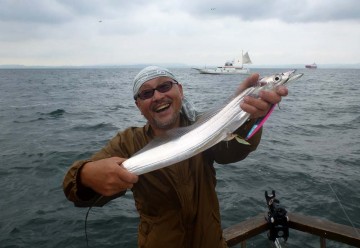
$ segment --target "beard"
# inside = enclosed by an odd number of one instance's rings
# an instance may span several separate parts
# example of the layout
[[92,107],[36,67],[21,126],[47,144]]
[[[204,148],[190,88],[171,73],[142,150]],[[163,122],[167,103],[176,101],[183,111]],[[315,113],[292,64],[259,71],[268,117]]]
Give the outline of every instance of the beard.
[[180,116],[180,110],[179,112],[175,113],[169,118],[167,120],[163,120],[155,118],[153,118],[151,125],[158,129],[167,130],[171,129],[175,127]]

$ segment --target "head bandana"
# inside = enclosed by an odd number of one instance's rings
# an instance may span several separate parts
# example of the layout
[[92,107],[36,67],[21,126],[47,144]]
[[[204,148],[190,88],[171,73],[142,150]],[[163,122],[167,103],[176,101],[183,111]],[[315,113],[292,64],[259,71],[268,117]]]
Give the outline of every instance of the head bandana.
[[[160,77],[168,77],[172,79],[177,82],[179,82],[178,81],[172,72],[171,73],[168,69],[156,66],[149,66],[143,69],[135,76],[133,84],[133,94],[135,98],[141,86],[146,82],[153,79]],[[197,113],[193,105],[184,97],[182,101],[182,107],[181,111],[190,121],[194,122],[196,119]]]

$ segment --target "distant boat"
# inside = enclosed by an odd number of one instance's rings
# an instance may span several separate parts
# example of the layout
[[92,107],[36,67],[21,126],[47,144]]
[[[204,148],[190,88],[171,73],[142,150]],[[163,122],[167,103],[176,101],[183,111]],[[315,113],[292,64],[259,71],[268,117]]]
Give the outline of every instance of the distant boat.
[[305,65],[305,68],[312,69],[317,69],[317,67],[316,63],[312,63],[314,64]]
[[230,62],[226,62],[224,66],[220,66],[216,68],[202,68],[204,69],[198,68],[191,68],[196,70],[202,74],[230,74],[248,74],[250,73],[250,69],[246,68],[243,67],[244,64],[251,64],[252,62],[249,56],[248,52],[247,51],[244,55],[243,52],[241,58],[236,59]]

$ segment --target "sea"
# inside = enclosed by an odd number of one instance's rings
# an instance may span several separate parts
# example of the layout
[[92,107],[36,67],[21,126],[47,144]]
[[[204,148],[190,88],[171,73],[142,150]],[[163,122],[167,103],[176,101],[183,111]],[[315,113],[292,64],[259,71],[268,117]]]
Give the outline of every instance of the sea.
[[[100,149],[118,132],[130,126],[141,126],[145,124],[145,120],[138,110],[132,97],[132,80],[141,68],[53,68],[29,69],[0,69],[0,247],[12,248],[19,247],[137,247],[137,226],[139,221],[130,190],[124,197],[116,199],[101,208],[92,208],[89,212],[85,228],[85,218],[89,208],[77,208],[65,198],[62,187],[64,175],[74,161],[87,158]],[[243,161],[226,165],[215,165],[217,173],[217,191],[221,208],[222,226],[226,228],[268,211],[264,195],[275,190],[277,199],[288,212],[311,216],[360,229],[360,69],[322,69],[298,69],[304,74],[302,78],[288,85],[289,95],[283,99],[264,126],[261,143],[258,148]],[[183,85],[184,93],[200,111],[206,111],[223,103],[233,94],[237,86],[245,79],[247,75],[203,75],[190,68],[171,68]],[[291,229],[286,243],[282,242],[283,247],[320,247],[319,237]],[[265,233],[248,240],[247,247],[274,247]],[[265,76],[283,72],[293,68],[259,69],[253,68],[252,72]],[[350,247],[350,246],[327,240],[328,247]]]

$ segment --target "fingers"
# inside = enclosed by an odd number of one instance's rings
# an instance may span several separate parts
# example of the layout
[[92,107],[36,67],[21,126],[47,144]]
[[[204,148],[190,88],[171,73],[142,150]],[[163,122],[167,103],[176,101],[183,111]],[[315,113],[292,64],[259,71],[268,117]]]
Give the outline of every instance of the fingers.
[[274,91],[262,91],[258,93],[261,100],[271,104],[276,104],[280,102],[281,100],[281,96],[279,95]]
[[[273,90],[264,90],[259,92],[259,98],[255,98],[250,96],[245,96],[243,100],[239,106],[246,112],[250,114],[250,118],[257,118],[265,116],[273,104],[277,104],[281,101],[282,97],[287,96],[288,94],[288,89],[284,86],[280,86]],[[246,89],[252,86],[256,85],[259,79],[259,74],[253,74],[245,79],[239,86],[235,94],[239,94]]]
[[125,158],[117,157],[112,157],[108,158],[108,160],[118,164],[121,165],[126,159]]
[[241,83],[236,91],[236,94],[239,94],[246,89],[257,84],[259,78],[259,74],[252,74]]
[[127,182],[132,184],[137,182],[138,180],[138,176],[130,172],[126,169],[124,168],[122,164],[126,159],[124,158],[116,157],[112,157],[111,160],[119,165],[118,175],[120,180]]
[[122,191],[124,191],[128,189],[131,189],[138,180],[138,176],[128,171],[121,165],[115,164],[115,169],[113,173],[109,173],[105,179],[101,182],[101,187],[99,184],[99,193],[105,196],[111,196]]
[[273,104],[277,104],[281,101],[283,96],[287,96],[288,92],[288,89],[284,86],[280,86],[273,90],[264,90],[259,92],[259,98],[256,98],[249,96],[244,97],[244,99],[240,106],[244,111],[250,114],[250,118],[257,118],[265,116]]
[[123,181],[128,183],[129,185],[130,183],[132,188],[132,184],[136,183],[138,180],[138,176],[130,172],[121,165],[119,167],[119,171],[118,173],[119,179]]
[[276,88],[276,93],[283,97],[288,95],[288,90],[286,86],[280,86]]
[[80,178],[81,182],[84,186],[92,188],[95,191],[105,196],[110,196],[125,190],[133,187],[133,184],[138,181],[138,176],[128,171],[121,165],[126,159],[117,157],[112,157],[88,163],[84,165],[81,171]]
[[284,86],[280,86],[273,90],[269,90],[271,91],[266,90],[262,91],[259,92],[259,97],[263,100],[271,104],[278,104],[281,100],[283,96],[287,96],[288,92],[288,89]]
[[259,79],[259,74],[256,73],[249,76],[249,77],[244,80],[243,84],[247,86],[246,87],[254,86],[256,83],[257,85],[257,83]]
[[255,98],[248,96],[246,96],[240,106],[244,111],[250,114],[250,118],[258,118],[263,116],[267,113],[271,106],[269,103],[261,99]]

